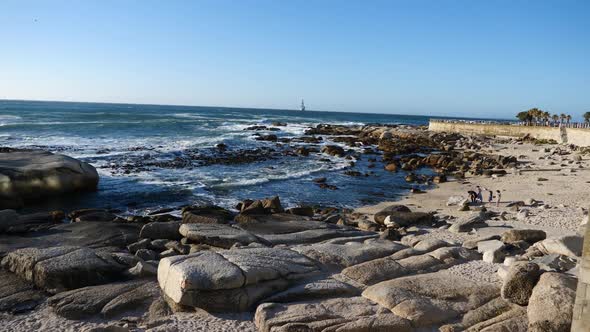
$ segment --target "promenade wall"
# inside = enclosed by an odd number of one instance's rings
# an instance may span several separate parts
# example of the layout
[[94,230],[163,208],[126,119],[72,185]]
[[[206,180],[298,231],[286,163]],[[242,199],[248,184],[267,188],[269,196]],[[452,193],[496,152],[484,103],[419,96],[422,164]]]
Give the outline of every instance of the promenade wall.
[[539,139],[552,139],[560,143],[565,143],[574,144],[580,146],[590,146],[590,129],[549,127],[541,126],[528,126],[501,124],[485,123],[473,123],[430,120],[429,126],[429,130],[437,132],[455,132],[463,134],[477,134],[493,136],[501,136],[522,137],[526,135]]

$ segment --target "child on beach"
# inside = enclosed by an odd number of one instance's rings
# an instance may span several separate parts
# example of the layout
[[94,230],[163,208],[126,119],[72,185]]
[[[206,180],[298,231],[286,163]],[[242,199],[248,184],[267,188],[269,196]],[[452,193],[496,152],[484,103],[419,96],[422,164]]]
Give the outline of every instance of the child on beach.
[[489,188],[488,193],[489,191],[488,203],[490,203],[491,204],[493,200],[493,190],[490,190]]
[[496,190],[496,194],[497,198],[496,206],[498,207],[500,203],[501,199],[501,194],[500,190]]

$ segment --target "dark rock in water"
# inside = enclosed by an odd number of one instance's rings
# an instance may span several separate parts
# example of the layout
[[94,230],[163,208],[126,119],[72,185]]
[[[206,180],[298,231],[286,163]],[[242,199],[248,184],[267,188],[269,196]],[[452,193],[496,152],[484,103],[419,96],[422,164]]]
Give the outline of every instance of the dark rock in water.
[[288,124],[286,122],[274,121],[276,122],[272,122],[271,125],[277,127],[283,126],[287,126]]
[[314,210],[312,207],[306,206],[304,207],[296,207],[288,209],[287,210],[288,213],[296,215],[312,217],[314,216]]
[[271,214],[272,213],[279,213],[284,211],[278,196],[274,196],[274,197],[256,201],[250,200],[246,200],[240,203],[236,207],[242,215]]
[[48,299],[48,303],[57,315],[70,319],[83,319],[95,316],[102,318],[110,318],[134,315],[139,311],[143,313],[148,310],[149,306],[160,296],[160,290],[156,282],[147,282],[143,280],[141,281],[134,281],[97,286],[92,286],[61,293],[54,296]]
[[327,179],[326,177],[319,177],[321,178],[317,178],[313,179],[313,182],[318,183],[324,183],[328,180]]
[[349,171],[345,171],[344,174],[346,175],[355,177],[362,176],[362,173],[358,171],[348,170]]
[[229,223],[234,217],[233,213],[225,209],[218,206],[212,205],[206,206],[188,207],[183,209],[182,218],[182,223]]
[[221,152],[225,152],[227,150],[228,146],[226,144],[222,143],[219,143],[214,146]]
[[426,192],[418,188],[413,188],[409,190],[411,191],[410,192],[414,194],[422,194]]
[[374,215],[374,220],[378,223],[383,224],[385,218],[392,213],[397,212],[411,212],[411,210],[407,207],[403,205],[392,205],[380,211]]
[[257,126],[252,126],[242,129],[245,130],[251,130],[258,131],[262,130],[273,131],[280,131],[280,128],[269,127],[262,125],[255,125]]
[[38,287],[52,293],[57,293],[65,290],[74,289],[90,285],[101,284],[119,279],[125,267],[114,261],[110,255],[90,248],[62,246],[42,249],[32,248],[27,248],[15,250],[4,257],[1,263],[3,268],[17,274],[22,278],[32,282]]
[[141,230],[139,235],[141,238],[158,239],[180,240],[182,237],[179,232],[179,230],[181,223],[177,222],[153,222],[144,225]]
[[395,163],[390,163],[385,166],[385,168],[386,170],[392,172],[396,172],[398,169],[398,165]]
[[329,155],[341,157],[344,157],[345,153],[344,149],[342,147],[335,145],[327,145],[323,147],[322,146],[321,152]]
[[326,183],[320,183],[316,185],[318,185],[318,187],[320,187],[322,189],[337,190],[338,188],[338,187],[334,185],[330,185]]
[[275,142],[279,139],[278,138],[276,135],[272,134],[267,134],[269,135],[260,135],[255,138],[255,140],[260,141],[271,141]]
[[52,197],[67,193],[96,190],[99,178],[95,168],[88,164],[67,156],[41,151],[18,151],[14,152],[0,152],[0,173],[3,178],[4,185],[0,189],[0,201],[3,205],[0,208],[20,208],[25,200]]
[[32,310],[46,298],[43,292],[34,288],[33,284],[26,281],[14,274],[6,271],[0,270],[0,279],[3,283],[0,283],[0,312],[8,312],[14,314],[16,314]]
[[414,182],[416,181],[416,177],[415,174],[411,173],[409,174],[405,177],[405,181],[408,182]]

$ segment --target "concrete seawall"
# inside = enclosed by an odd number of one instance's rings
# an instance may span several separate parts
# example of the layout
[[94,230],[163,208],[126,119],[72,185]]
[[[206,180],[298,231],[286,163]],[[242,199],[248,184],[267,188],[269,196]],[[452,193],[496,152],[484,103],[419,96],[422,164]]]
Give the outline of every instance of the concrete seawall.
[[455,122],[446,122],[430,120],[429,125],[429,130],[437,132],[455,132],[463,134],[477,134],[495,136],[503,136],[522,137],[526,135],[539,139],[552,139],[560,143],[565,143],[574,144],[580,146],[590,146],[590,129],[570,128],[545,127],[541,126],[520,126],[514,125],[492,124],[469,123]]

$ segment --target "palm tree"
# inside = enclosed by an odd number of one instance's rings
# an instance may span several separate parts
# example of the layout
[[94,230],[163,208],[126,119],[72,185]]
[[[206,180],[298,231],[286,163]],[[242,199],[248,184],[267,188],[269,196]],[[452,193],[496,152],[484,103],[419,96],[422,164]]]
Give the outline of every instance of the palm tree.
[[516,116],[520,121],[525,123],[525,125],[531,125],[531,123],[533,119],[533,113],[534,113],[531,108],[530,110],[519,112]]
[[534,121],[536,123],[538,122],[539,116],[541,112],[538,108],[532,108],[527,111],[528,115],[529,113],[530,118],[529,120],[530,122]]
[[570,116],[572,115],[566,115],[566,120],[568,125],[569,124],[572,117]]
[[590,112],[585,112],[583,115],[585,123],[589,123],[590,121]]
[[550,113],[546,111],[544,111],[542,115],[544,121],[544,125],[547,126],[549,125],[549,121]]
[[560,116],[560,123],[563,123],[564,119],[565,121],[566,115],[563,113],[561,113]]
[[557,123],[559,120],[559,115],[555,114],[553,114],[552,117],[553,123],[556,124],[557,124]]

